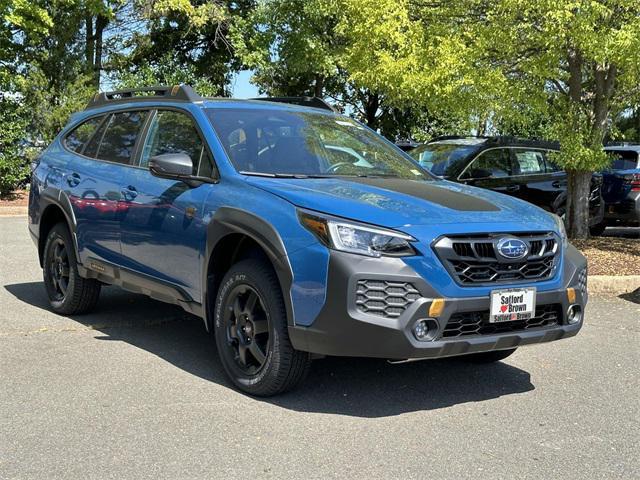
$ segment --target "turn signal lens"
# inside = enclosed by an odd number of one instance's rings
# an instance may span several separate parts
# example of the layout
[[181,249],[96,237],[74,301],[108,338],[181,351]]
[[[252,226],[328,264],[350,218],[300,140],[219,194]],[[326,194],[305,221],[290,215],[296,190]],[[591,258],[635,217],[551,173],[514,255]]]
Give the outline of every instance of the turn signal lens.
[[436,318],[440,316],[441,316],[445,306],[445,300],[442,298],[437,298],[432,300],[432,302],[429,308],[429,316],[432,317]]
[[576,297],[576,293],[574,288],[568,288],[567,291],[567,296],[568,302],[572,304],[575,303]]

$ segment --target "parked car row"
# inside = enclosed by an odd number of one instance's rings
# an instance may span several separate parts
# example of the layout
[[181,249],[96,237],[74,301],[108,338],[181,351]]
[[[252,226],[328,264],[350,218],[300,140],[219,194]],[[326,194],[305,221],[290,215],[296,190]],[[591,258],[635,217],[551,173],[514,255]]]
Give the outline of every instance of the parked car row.
[[[410,150],[409,154],[424,167],[439,177],[456,182],[488,189],[520,198],[562,217],[566,211],[567,189],[567,174],[555,164],[551,154],[559,151],[559,143],[527,140],[508,137],[465,137],[451,136],[439,138]],[[605,208],[602,196],[603,175],[595,172],[592,177],[589,204],[590,225],[594,228],[599,228],[603,221]]]
[[[435,139],[425,144],[417,144],[407,141],[398,146],[409,154],[424,167],[439,177],[457,182],[489,189],[521,198],[561,217],[565,213],[567,194],[567,174],[553,162],[551,153],[559,151],[559,143],[503,137],[480,137],[448,136]],[[593,174],[589,202],[589,222],[592,235],[601,235],[608,226],[640,226],[640,144],[608,145],[605,149],[612,157],[611,165],[602,172]]]

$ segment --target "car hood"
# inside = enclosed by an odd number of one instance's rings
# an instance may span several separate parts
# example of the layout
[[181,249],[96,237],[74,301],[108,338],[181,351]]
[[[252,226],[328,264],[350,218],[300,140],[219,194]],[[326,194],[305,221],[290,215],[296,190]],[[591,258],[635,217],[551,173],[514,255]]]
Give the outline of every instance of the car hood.
[[255,177],[248,177],[247,182],[282,198],[299,207],[362,222],[391,228],[416,225],[484,223],[517,224],[529,230],[538,229],[555,230],[555,223],[551,215],[538,207],[518,199],[491,191],[442,180],[426,181],[417,181],[401,179],[344,177],[340,178],[306,178],[294,179]]

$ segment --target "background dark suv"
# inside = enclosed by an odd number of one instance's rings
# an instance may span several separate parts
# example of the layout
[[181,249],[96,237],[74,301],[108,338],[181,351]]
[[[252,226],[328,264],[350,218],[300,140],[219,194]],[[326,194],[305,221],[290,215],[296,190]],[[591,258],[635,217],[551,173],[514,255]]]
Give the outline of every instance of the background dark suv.
[[[565,213],[567,192],[567,174],[552,162],[549,153],[560,150],[556,142],[533,141],[507,137],[440,137],[435,140],[417,147],[409,152],[412,157],[434,174],[447,179],[515,196],[561,216]],[[602,174],[594,174],[590,196],[590,225],[594,226],[601,222],[604,212],[604,205],[601,192]]]

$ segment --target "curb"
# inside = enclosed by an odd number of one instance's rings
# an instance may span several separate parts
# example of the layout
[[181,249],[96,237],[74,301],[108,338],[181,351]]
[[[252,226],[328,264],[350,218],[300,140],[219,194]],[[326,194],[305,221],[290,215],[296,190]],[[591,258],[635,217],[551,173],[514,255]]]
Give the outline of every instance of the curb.
[[588,290],[589,294],[614,294],[618,295],[632,292],[640,288],[640,275],[621,276],[599,275],[588,275]]
[[28,213],[28,206],[0,206],[0,216],[26,216]]

